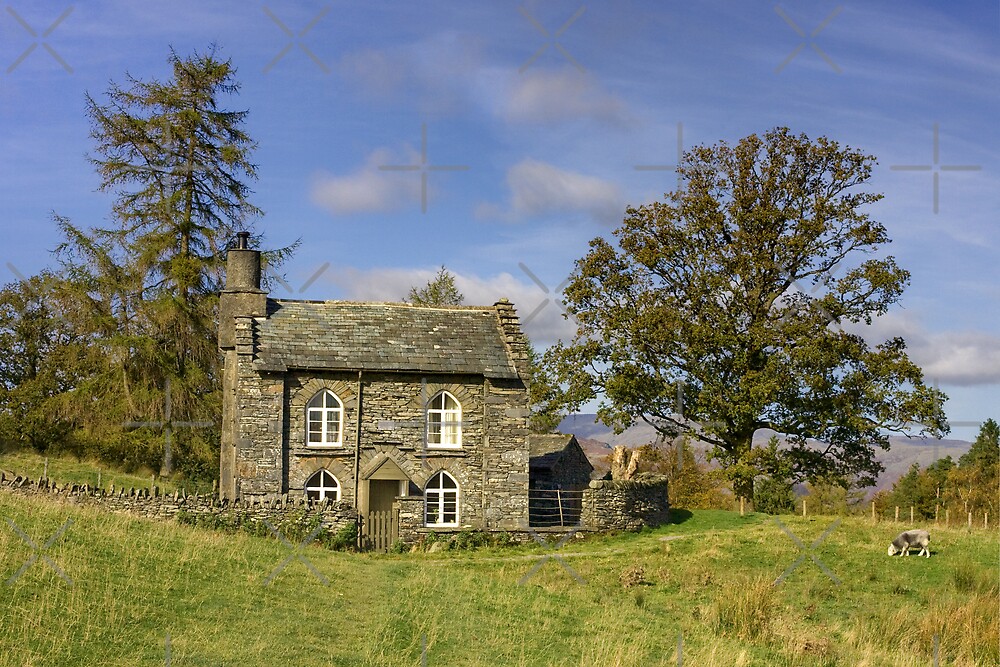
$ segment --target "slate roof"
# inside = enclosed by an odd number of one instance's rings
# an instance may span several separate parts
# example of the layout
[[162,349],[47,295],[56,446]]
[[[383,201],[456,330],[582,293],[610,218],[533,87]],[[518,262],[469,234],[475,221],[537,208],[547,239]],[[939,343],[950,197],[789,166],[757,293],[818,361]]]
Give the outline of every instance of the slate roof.
[[553,468],[576,437],[571,434],[529,434],[528,439],[530,462],[530,468]]
[[519,377],[506,345],[496,310],[491,307],[425,307],[403,304],[332,301],[303,301],[267,299],[267,319],[257,320],[257,355],[255,366],[262,370],[284,371],[290,369],[395,371],[452,374],[476,374],[494,378],[513,379]]

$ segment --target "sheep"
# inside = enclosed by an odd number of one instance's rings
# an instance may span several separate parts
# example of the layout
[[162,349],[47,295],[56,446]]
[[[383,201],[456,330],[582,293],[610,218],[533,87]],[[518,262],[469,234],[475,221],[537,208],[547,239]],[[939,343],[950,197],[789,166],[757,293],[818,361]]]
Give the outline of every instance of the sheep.
[[909,554],[909,549],[914,546],[920,546],[920,551],[917,556],[924,555],[929,559],[930,555],[929,546],[930,536],[927,530],[909,530],[901,533],[891,542],[888,548],[888,555],[891,556],[898,554],[905,556]]

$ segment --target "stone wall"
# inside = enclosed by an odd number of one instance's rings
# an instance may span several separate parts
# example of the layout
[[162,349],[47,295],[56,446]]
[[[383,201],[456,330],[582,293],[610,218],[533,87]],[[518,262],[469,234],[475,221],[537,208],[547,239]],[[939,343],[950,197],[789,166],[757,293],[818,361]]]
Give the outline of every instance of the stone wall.
[[[256,318],[237,316],[235,320],[235,333],[237,360],[235,396],[235,423],[233,427],[235,438],[235,497],[270,496],[283,494],[285,474],[283,442],[284,420],[284,380],[281,374],[260,372],[253,367],[256,330],[260,323]],[[227,486],[224,479],[223,490]]]
[[482,499],[485,516],[484,529],[510,530],[527,524],[528,515],[529,455],[527,443],[528,428],[527,421],[529,413],[526,390],[520,382],[492,380],[486,386],[486,413],[487,435],[484,445],[484,463],[481,472],[484,487],[490,491]]
[[583,494],[583,504],[581,522],[586,529],[596,531],[619,530],[636,530],[644,526],[655,526],[669,521],[668,485],[667,479],[660,477],[632,480],[593,480]]
[[118,512],[155,520],[167,520],[175,518],[182,512],[195,518],[209,515],[225,518],[262,522],[267,521],[277,527],[293,514],[306,520],[318,517],[327,532],[332,534],[356,521],[356,512],[349,503],[313,502],[301,498],[291,499],[285,496],[267,500],[238,500],[234,502],[221,499],[215,495],[191,495],[183,493],[163,494],[156,488],[117,488],[103,489],[74,484],[58,484],[42,479],[35,481],[19,476],[10,479],[0,472],[0,490],[28,497],[43,497],[85,507],[91,507],[104,511]]
[[424,522],[424,500],[421,496],[417,498],[397,498],[394,505],[398,510],[398,532],[400,539],[409,544],[416,542]]
[[[424,486],[438,471],[447,471],[460,485],[460,526],[475,529],[512,529],[527,521],[528,453],[526,442],[528,409],[525,388],[520,381],[495,381],[475,376],[392,373],[363,373],[359,386],[357,372],[263,373],[255,369],[249,355],[242,354],[237,344],[238,359],[234,463],[237,497],[303,495],[305,481],[320,468],[330,471],[341,485],[341,499],[357,504],[363,513],[367,509],[367,477],[388,458],[411,482],[410,493],[421,493]],[[323,388],[332,390],[343,403],[343,423],[340,447],[307,447],[305,417],[308,400]],[[435,447],[425,444],[426,402],[441,391],[449,391],[462,406],[462,447]],[[250,318],[236,318],[237,343],[249,334]],[[355,479],[355,455],[358,460],[359,479]],[[356,452],[360,436],[360,454]]]
[[[94,488],[87,485],[57,484],[41,479],[35,481],[18,475],[12,479],[0,472],[0,490],[28,497],[42,497],[81,506],[157,520],[171,520],[182,512],[194,518],[207,516],[271,523],[275,528],[292,517],[307,520],[317,517],[328,533],[333,534],[357,520],[357,512],[349,502],[313,502],[301,497],[291,498],[286,494],[267,499],[229,501],[214,495],[188,494],[182,492],[163,494],[156,488]],[[508,532],[515,541],[530,542],[540,534],[570,530],[580,533],[614,530],[635,530],[645,526],[654,526],[668,521],[667,482],[661,478],[626,481],[594,481],[584,492],[581,525],[565,529],[527,529],[525,524],[493,529]],[[423,497],[399,497],[393,504],[398,513],[400,539],[407,543],[415,543],[423,533],[436,532],[448,535],[460,532],[464,528],[428,529],[423,527]]]

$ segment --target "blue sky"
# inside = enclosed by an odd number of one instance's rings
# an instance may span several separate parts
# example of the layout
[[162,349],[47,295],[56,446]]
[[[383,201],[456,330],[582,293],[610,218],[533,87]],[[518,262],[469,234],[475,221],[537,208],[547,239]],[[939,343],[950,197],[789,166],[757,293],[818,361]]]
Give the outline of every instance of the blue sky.
[[[85,91],[100,99],[111,79],[166,77],[168,48],[186,54],[215,42],[237,67],[243,90],[228,106],[250,110],[247,130],[259,142],[254,202],[267,213],[256,223],[273,246],[304,241],[275,297],[397,300],[444,264],[456,274],[469,303],[488,303],[506,295],[517,304],[530,337],[541,347],[571,332],[555,302],[538,308],[559,286],[594,236],[611,234],[626,205],[652,201],[674,186],[678,147],[730,140],[783,124],[812,136],[825,135],[879,157],[871,187],[886,196],[873,212],[895,240],[888,250],[912,273],[912,284],[899,307],[866,334],[873,339],[902,333],[928,376],[952,397],[946,408],[952,421],[973,423],[999,414],[996,401],[1000,384],[1000,271],[997,266],[1000,9],[997,2],[583,2],[573,1],[461,3],[311,2],[32,2],[12,0],[0,14],[0,221],[3,231],[0,272],[6,282],[42,269],[59,239],[49,215],[52,210],[84,225],[106,225],[110,205],[84,155],[91,149],[84,109]],[[972,437],[975,427],[954,428],[955,437]],[[416,165],[415,171],[384,170],[384,166]]]

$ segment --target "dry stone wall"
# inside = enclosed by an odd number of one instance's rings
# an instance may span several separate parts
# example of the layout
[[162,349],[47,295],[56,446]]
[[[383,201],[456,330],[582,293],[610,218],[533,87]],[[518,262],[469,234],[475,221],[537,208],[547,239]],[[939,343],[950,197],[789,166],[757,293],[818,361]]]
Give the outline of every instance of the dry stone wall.
[[581,522],[588,530],[600,531],[617,530],[636,530],[645,526],[655,526],[669,521],[668,481],[660,476],[651,478],[631,480],[593,480],[583,494],[583,502]]
[[19,476],[10,479],[0,472],[0,489],[22,496],[51,498],[79,506],[92,507],[100,510],[123,513],[150,519],[165,520],[173,519],[183,512],[194,519],[211,516],[233,520],[264,522],[277,526],[293,516],[307,521],[318,517],[325,530],[332,534],[356,521],[356,512],[350,503],[314,502],[303,498],[291,499],[285,496],[264,500],[222,500],[217,495],[187,494],[183,493],[163,494],[156,488],[116,488],[104,489],[74,484],[57,484],[44,479],[34,480]]
[[[156,488],[95,488],[88,485],[58,484],[44,479],[32,480],[21,476],[9,477],[0,472],[0,490],[25,497],[44,497],[70,504],[157,520],[171,520],[183,513],[196,522],[201,517],[214,517],[228,521],[270,523],[277,526],[291,519],[310,521],[317,518],[327,533],[332,534],[357,521],[357,512],[350,502],[311,501],[301,497],[289,498],[288,494],[266,498],[230,501],[216,495],[188,494],[181,492],[163,494]],[[636,530],[644,526],[655,526],[668,521],[667,481],[661,478],[621,481],[594,481],[583,493],[581,523],[577,526],[565,528],[581,532],[601,532],[617,530]],[[431,530],[423,527],[423,497],[396,498],[400,539],[408,543],[416,542],[421,534]],[[527,529],[526,523],[497,526],[491,530],[508,532],[515,541],[530,542],[537,533],[552,533],[554,529]],[[460,528],[433,531],[451,534],[461,532]]]

